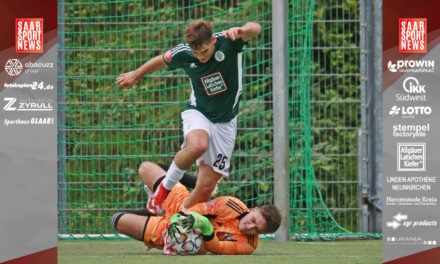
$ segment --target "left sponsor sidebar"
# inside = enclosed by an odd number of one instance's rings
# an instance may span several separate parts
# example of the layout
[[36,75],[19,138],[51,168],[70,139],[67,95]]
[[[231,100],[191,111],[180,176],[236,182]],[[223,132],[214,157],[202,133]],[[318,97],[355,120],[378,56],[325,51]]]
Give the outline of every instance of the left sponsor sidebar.
[[1,51],[2,55],[0,61],[1,82],[0,93],[0,169],[1,178],[0,191],[0,206],[2,213],[0,220],[0,263],[57,263],[57,257],[57,86],[57,45],[56,28],[44,29],[48,17],[37,17],[31,18],[27,16],[23,18],[16,17],[3,27],[12,27],[15,31],[14,46],[5,48]]

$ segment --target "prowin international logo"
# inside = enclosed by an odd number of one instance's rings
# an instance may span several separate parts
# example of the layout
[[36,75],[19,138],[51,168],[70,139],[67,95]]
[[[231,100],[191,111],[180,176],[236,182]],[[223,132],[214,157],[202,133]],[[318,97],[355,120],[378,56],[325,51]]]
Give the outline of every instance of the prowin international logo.
[[9,76],[18,76],[21,72],[23,70],[23,66],[21,62],[17,59],[10,59],[6,62],[5,66],[5,70]]
[[411,76],[406,78],[403,82],[402,87],[404,92],[407,92],[405,93],[398,93],[395,95],[396,99],[396,101],[426,101],[426,89],[425,91],[426,85],[420,83],[418,79],[414,77]]
[[392,72],[406,72],[419,73],[424,72],[429,73],[433,73],[435,69],[435,61],[433,60],[399,60],[398,59],[396,63],[394,63],[390,60],[387,65],[389,71]]
[[431,115],[432,111],[432,108],[428,106],[405,106],[399,107],[395,105],[393,106],[392,106],[389,112],[389,116],[395,117],[399,115],[403,118],[414,118],[417,116],[426,116]]

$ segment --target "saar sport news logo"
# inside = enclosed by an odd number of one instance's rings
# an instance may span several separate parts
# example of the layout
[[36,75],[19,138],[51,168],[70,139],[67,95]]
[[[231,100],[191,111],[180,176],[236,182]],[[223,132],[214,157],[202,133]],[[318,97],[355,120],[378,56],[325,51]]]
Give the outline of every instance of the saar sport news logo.
[[427,53],[427,18],[399,18],[399,53]]
[[43,18],[16,18],[15,23],[15,49],[16,53],[43,53]]

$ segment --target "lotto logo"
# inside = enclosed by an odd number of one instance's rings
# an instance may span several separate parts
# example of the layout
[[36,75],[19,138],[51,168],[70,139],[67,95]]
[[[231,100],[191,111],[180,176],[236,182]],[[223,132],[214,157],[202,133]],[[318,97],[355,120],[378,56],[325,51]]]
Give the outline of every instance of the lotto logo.
[[400,18],[399,21],[399,53],[427,53],[427,22],[426,18]]
[[43,18],[17,18],[15,22],[15,49],[17,53],[43,53]]

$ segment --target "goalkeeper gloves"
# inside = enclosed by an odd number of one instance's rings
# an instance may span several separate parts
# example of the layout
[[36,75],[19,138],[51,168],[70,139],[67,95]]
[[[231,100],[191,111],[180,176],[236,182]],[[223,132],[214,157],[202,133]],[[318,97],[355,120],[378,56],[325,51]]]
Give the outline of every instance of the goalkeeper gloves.
[[186,218],[186,216],[183,212],[179,212],[175,214],[170,218],[170,224],[168,228],[168,233],[170,238],[170,242],[173,243],[174,243],[181,238],[180,232],[181,234],[184,230],[181,226],[181,221]]
[[205,217],[197,213],[191,213],[186,217],[182,220],[182,224],[183,228],[187,231],[196,228],[200,229],[204,238],[211,237],[213,236],[214,232],[214,231],[213,227],[208,218]]

